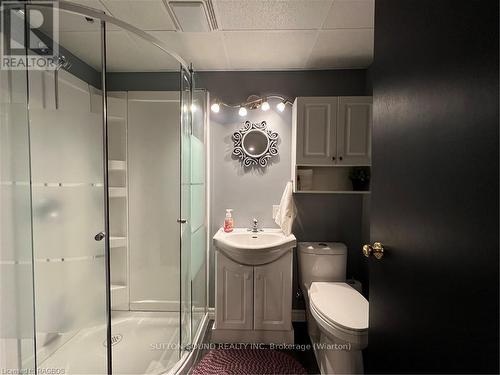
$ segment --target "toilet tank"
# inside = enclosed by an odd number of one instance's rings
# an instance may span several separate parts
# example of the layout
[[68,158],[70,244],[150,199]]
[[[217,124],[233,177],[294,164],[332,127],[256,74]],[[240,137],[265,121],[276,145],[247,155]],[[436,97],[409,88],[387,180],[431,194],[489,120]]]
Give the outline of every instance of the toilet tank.
[[298,242],[299,279],[300,285],[304,294],[306,294],[312,282],[321,281],[342,282],[346,280],[347,247],[344,243],[336,242]]

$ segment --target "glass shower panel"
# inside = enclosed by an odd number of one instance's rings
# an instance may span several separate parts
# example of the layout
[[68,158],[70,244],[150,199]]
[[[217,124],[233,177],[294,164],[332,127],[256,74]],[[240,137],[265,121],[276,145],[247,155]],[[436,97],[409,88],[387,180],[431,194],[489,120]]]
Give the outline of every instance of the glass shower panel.
[[25,70],[0,70],[0,373],[34,373],[35,366],[35,348],[34,344],[32,256],[30,178],[29,133],[27,102],[27,78]]
[[177,221],[180,217],[180,125],[179,62],[153,44],[126,30],[107,24],[106,41],[106,70],[110,203],[110,233],[112,242],[110,252],[112,341],[113,372],[121,374],[158,374],[167,372],[179,361],[180,319],[180,233],[181,227]]
[[[29,71],[29,104],[31,162],[33,238],[37,367],[49,371],[64,371],[68,373],[81,373],[107,374],[107,330],[105,240],[99,234],[105,231],[105,204],[103,150],[103,116],[101,99],[96,94],[101,88],[101,38],[103,32],[100,21],[61,10],[57,14],[59,22],[59,65],[57,70]],[[36,10],[43,14],[51,9],[41,6],[30,5],[28,11]]]
[[191,275],[192,321],[192,333],[196,333],[203,318],[206,312],[207,301],[206,300],[207,293],[206,278],[206,245],[207,241],[206,204],[206,174],[205,170],[206,160],[206,130],[207,92],[204,90],[195,90],[193,93],[193,102],[191,107],[192,119],[191,150],[191,203],[191,253],[190,258],[191,266],[190,271]]
[[180,138],[181,146],[180,154],[181,176],[181,243],[180,251],[181,259],[180,299],[181,325],[181,351],[188,350],[192,343],[192,295],[191,272],[191,260],[192,238],[193,223],[191,213],[192,186],[191,163],[191,144],[193,128],[192,123],[192,90],[191,74],[183,69],[181,69],[180,79],[181,97],[181,134]]

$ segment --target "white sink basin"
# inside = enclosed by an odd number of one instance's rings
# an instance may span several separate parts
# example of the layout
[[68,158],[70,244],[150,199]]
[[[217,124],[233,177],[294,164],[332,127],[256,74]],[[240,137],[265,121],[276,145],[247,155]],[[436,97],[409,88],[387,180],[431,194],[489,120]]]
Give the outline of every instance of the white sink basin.
[[281,257],[282,255],[296,246],[296,237],[292,234],[287,236],[279,229],[268,229],[255,233],[249,231],[243,228],[236,228],[231,232],[227,233],[221,228],[213,238],[213,242],[216,248],[237,263],[248,265],[258,265],[270,263]]

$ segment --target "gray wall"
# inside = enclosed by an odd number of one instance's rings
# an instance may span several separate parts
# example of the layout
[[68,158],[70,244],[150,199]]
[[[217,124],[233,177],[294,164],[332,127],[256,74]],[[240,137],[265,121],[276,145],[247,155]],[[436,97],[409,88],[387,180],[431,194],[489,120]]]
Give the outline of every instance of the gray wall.
[[[250,111],[246,118],[239,117],[236,109],[222,108],[218,114],[210,113],[212,185],[212,218],[212,235],[221,227],[224,218],[225,208],[234,208],[235,227],[247,227],[253,217],[257,217],[263,226],[275,227],[272,217],[272,204],[278,204],[286,182],[291,178],[291,106],[282,113],[277,112],[271,102],[271,110],[265,113],[259,110]],[[336,71],[282,72],[220,72],[200,73],[196,85],[206,87],[212,96],[234,104],[244,101],[251,94],[263,95],[275,93],[288,97],[292,100],[297,96],[344,95],[369,95],[365,70],[336,70]],[[366,292],[368,279],[366,264],[360,250],[362,243],[368,239],[367,219],[369,198],[358,195],[312,195],[301,194],[294,197],[298,212],[293,231],[299,241],[343,241],[349,247],[347,276],[361,280]],[[234,131],[241,127],[246,119],[255,122],[265,120],[274,131],[278,132],[280,137],[279,156],[264,170],[254,169],[246,170],[231,156],[232,144],[231,136]],[[214,251],[212,246],[210,253],[210,306],[214,305]],[[294,296],[297,290],[297,265],[295,260],[294,265]],[[303,307],[303,301],[295,297],[294,298],[294,309]]]

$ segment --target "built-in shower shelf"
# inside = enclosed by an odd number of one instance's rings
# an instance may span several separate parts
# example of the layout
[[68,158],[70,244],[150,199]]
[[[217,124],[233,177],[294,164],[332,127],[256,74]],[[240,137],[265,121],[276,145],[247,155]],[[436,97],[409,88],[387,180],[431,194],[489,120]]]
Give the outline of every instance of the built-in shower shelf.
[[128,311],[128,286],[123,284],[111,284],[111,303],[112,309],[127,309]]
[[113,122],[124,122],[127,120],[124,117],[108,115],[107,118],[108,121]]
[[127,245],[127,238],[125,237],[111,236],[110,239],[110,246],[111,248],[115,248],[126,247]]
[[109,190],[109,197],[112,198],[126,197],[127,193],[126,188],[124,187],[110,187]]
[[111,284],[110,288],[112,292],[123,290],[127,288],[127,286],[126,285],[118,284]]
[[118,160],[109,160],[108,163],[108,169],[111,171],[126,171],[126,161]]

